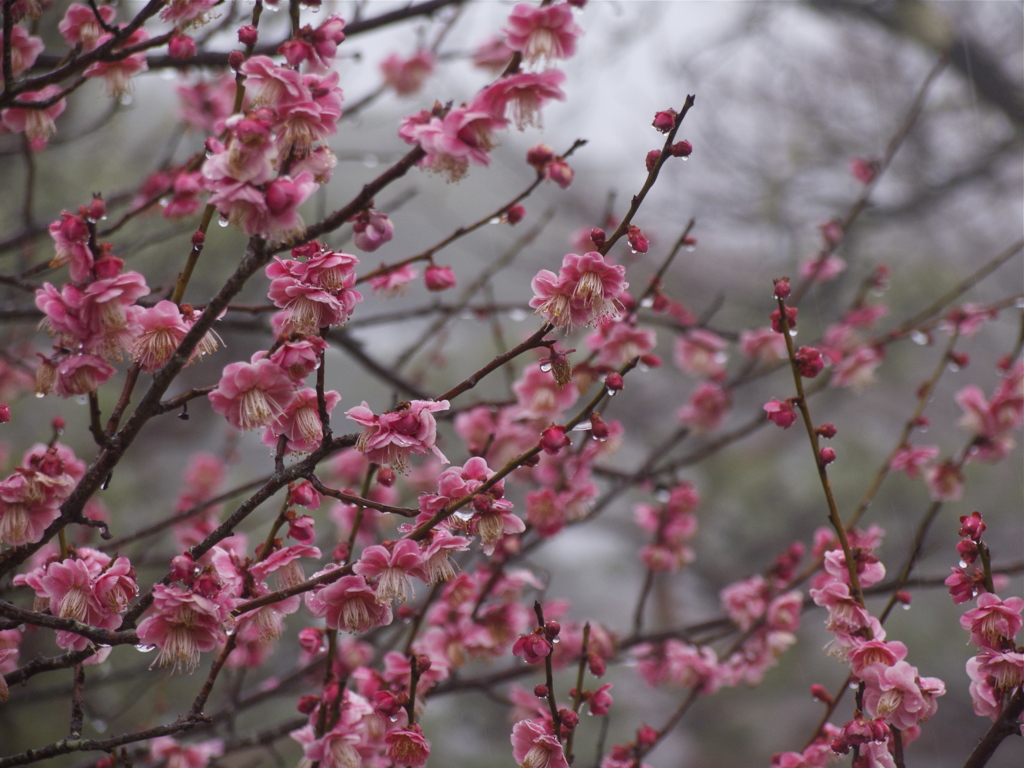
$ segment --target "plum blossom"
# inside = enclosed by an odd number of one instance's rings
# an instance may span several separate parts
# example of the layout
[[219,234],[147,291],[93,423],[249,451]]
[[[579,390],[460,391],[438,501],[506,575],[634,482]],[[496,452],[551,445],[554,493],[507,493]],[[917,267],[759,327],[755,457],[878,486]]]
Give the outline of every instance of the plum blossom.
[[521,768],[570,768],[561,744],[550,731],[550,727],[546,722],[538,720],[521,720],[514,725],[511,738],[513,758]]
[[[104,79],[106,83],[107,95],[113,98],[120,98],[131,91],[131,77],[140,72],[148,70],[145,52],[139,52],[130,55],[103,61],[98,61],[90,65],[84,73],[86,77],[99,77]],[[147,41],[150,37],[144,28],[138,28],[126,38],[120,41],[114,49],[114,56],[119,49],[131,48]],[[113,34],[104,32],[97,41],[97,47],[101,46],[114,38]]]
[[361,250],[367,252],[373,252],[394,238],[394,225],[386,214],[371,208],[363,211],[351,220],[353,224],[353,243]]
[[569,58],[575,54],[577,38],[582,34],[582,30],[574,23],[571,6],[564,2],[542,7],[537,7],[524,3],[516,4],[507,20],[508,25],[504,30],[509,48],[522,54],[523,60],[527,63],[558,58],[562,59]]
[[558,275],[543,269],[533,278],[531,285],[535,293],[529,304],[552,325],[570,330],[573,325],[587,325],[594,324],[606,318],[618,318],[622,307],[619,297],[629,285],[624,281],[625,269],[622,265],[610,265],[600,253],[593,251],[582,255],[566,254]]
[[1012,597],[1002,600],[997,596],[986,592],[977,597],[977,607],[966,612],[960,619],[961,626],[971,632],[971,641],[980,648],[998,652],[1012,648],[1014,638],[1024,624],[1021,613],[1024,608],[1024,598]]
[[432,52],[426,49],[419,49],[411,57],[405,58],[393,52],[379,65],[384,78],[385,85],[391,88],[400,96],[410,96],[420,91],[427,79],[434,71],[436,64],[436,57]]
[[307,256],[306,261],[276,258],[264,271],[271,282],[268,296],[274,304],[290,313],[279,332],[283,334],[295,332],[314,335],[322,327],[345,324],[362,298],[361,293],[353,289],[356,282],[355,268],[360,260],[354,255],[332,251],[314,241],[292,252],[292,256]]
[[[41,38],[30,35],[26,29],[19,25],[12,25],[11,30],[11,75],[16,77],[33,65],[45,46]],[[0,39],[0,57],[4,50],[4,42]]]
[[454,108],[441,118],[424,111],[403,120],[398,135],[408,144],[420,146],[426,154],[418,163],[421,167],[444,175],[450,183],[457,181],[466,175],[470,164],[487,166],[490,162],[490,152],[498,143],[493,133],[508,123],[503,117],[496,117],[484,109],[472,108]]
[[[318,447],[323,437],[323,426],[320,420],[318,397],[315,389],[307,387],[295,392],[293,398],[282,414],[267,427],[262,438],[263,444],[272,447],[277,445],[279,435],[287,436],[286,452],[307,453]],[[340,401],[341,397],[336,391],[327,390],[324,397],[326,410],[329,414]]]
[[327,627],[355,633],[364,633],[376,626],[389,625],[393,619],[390,603],[379,601],[376,593],[361,575],[347,575],[321,589],[307,595],[306,600],[307,606],[317,617],[326,618]]
[[486,88],[475,98],[473,104],[500,118],[506,118],[512,121],[521,132],[528,126],[543,127],[540,114],[545,103],[552,100],[565,100],[565,95],[561,88],[566,76],[558,70],[548,70],[540,73],[522,73],[502,78]]
[[294,398],[294,384],[285,371],[269,360],[264,358],[250,364],[241,362],[231,363],[225,367],[219,384],[208,396],[214,411],[225,417],[231,425],[244,431],[267,426],[283,416]]
[[727,359],[725,340],[717,334],[697,327],[677,339],[675,346],[674,357],[676,363],[684,372],[697,376],[716,377],[724,373],[724,366]]
[[215,739],[182,745],[175,738],[168,736],[160,736],[152,739],[149,743],[150,756],[153,761],[163,763],[169,768],[207,768],[212,758],[222,756],[224,749],[223,740]]
[[363,429],[356,446],[372,463],[391,467],[401,472],[405,471],[409,454],[423,455],[432,451],[443,463],[448,462],[436,445],[436,422],[432,413],[449,409],[448,401],[430,401],[417,400],[400,404],[394,411],[388,411],[378,416],[371,411],[365,402],[346,412],[346,416],[361,425]]
[[902,730],[911,728],[931,717],[937,709],[935,698],[945,694],[945,687],[941,680],[934,678],[919,678],[916,669],[905,661],[899,661],[889,667],[879,663],[870,665],[861,670],[860,677],[866,684],[864,695],[864,710],[870,717],[883,717],[894,726]]
[[153,664],[159,666],[171,664],[176,671],[183,665],[193,672],[199,664],[200,653],[212,650],[226,638],[225,624],[234,605],[232,600],[222,596],[207,597],[194,590],[175,586],[157,584],[153,590],[154,599],[149,616],[139,624],[138,635],[142,643],[156,646],[160,652]]
[[417,543],[409,539],[400,539],[391,548],[381,545],[376,545],[366,548],[353,568],[355,573],[375,581],[377,600],[383,603],[392,601],[405,602],[411,589],[410,577],[414,576],[423,581],[427,581],[427,575],[423,569],[423,556]]
[[694,390],[688,403],[678,410],[678,417],[683,424],[701,432],[711,432],[721,424],[728,412],[730,405],[730,393],[715,381],[704,381]]
[[893,457],[889,465],[890,470],[895,472],[904,471],[908,477],[913,478],[919,477],[923,469],[930,461],[938,456],[940,451],[938,446],[917,446],[905,445],[900,448]]
[[59,31],[68,45],[73,48],[81,42],[83,52],[91,51],[98,45],[98,41],[104,31],[97,18],[97,14],[107,26],[113,24],[116,14],[115,7],[108,5],[98,5],[93,8],[81,3],[72,3],[68,7],[63,18],[58,26]]
[[27,91],[16,96],[11,107],[0,110],[0,126],[13,133],[24,133],[31,143],[34,149],[42,149],[56,132],[55,120],[66,110],[66,100],[61,97],[48,106],[30,106],[51,101],[63,91],[59,85],[50,84],[37,91]]

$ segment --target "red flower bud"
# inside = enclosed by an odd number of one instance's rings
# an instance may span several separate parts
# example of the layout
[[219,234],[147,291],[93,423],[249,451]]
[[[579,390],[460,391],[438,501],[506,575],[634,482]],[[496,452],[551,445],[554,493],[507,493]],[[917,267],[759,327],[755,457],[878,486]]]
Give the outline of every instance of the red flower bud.
[[686,158],[692,154],[693,149],[691,143],[688,141],[684,140],[673,144],[669,147],[669,151],[672,156]]
[[596,248],[601,248],[606,242],[606,234],[603,229],[595,227],[591,229],[590,236],[591,240]]
[[241,67],[245,60],[245,55],[243,51],[237,50],[232,50],[228,56],[228,63],[231,68],[236,71]]
[[621,391],[624,387],[623,377],[617,372],[610,372],[605,378],[605,385],[610,394],[611,393]]
[[649,243],[648,239],[638,227],[631,225],[627,229],[627,238],[632,251],[640,253],[645,253],[648,251]]
[[197,51],[197,47],[194,39],[186,35],[176,34],[170,40],[168,46],[168,51],[171,58],[178,60],[183,60],[191,58],[195,56]]
[[828,690],[823,686],[819,684],[813,684],[811,687],[811,695],[816,700],[827,705],[831,704],[833,700],[832,696]]
[[527,162],[539,172],[543,170],[544,166],[555,159],[555,154],[553,149],[548,145],[541,143],[528,150],[527,157]]
[[543,431],[540,443],[540,446],[544,452],[550,455],[556,454],[563,448],[571,444],[570,440],[566,434],[563,427],[553,425]]
[[662,154],[660,150],[652,150],[647,153],[645,160],[645,166],[648,173],[654,170]]
[[816,431],[818,435],[826,439],[831,439],[837,434],[837,430],[834,424],[830,423],[824,423],[817,428]]
[[784,277],[774,281],[774,294],[775,298],[784,300],[791,294],[791,288],[788,277]]
[[521,205],[515,205],[509,208],[505,216],[505,220],[511,225],[515,225],[525,217],[526,209]]
[[676,126],[677,114],[673,108],[667,110],[659,111],[655,116],[652,124],[655,129],[662,133],[668,133]]
[[258,31],[256,27],[251,25],[246,25],[238,28],[238,39],[243,45],[250,46],[254,46],[258,39]]
[[545,698],[548,696],[549,690],[547,686],[543,684],[537,684],[534,689],[534,694],[539,698]]
[[825,466],[835,461],[836,453],[834,449],[830,447],[826,447],[821,449],[819,457],[820,459],[821,466]]
[[444,291],[455,286],[457,283],[456,277],[450,267],[444,266],[430,265],[425,271],[424,278],[425,284],[428,290],[434,292]]

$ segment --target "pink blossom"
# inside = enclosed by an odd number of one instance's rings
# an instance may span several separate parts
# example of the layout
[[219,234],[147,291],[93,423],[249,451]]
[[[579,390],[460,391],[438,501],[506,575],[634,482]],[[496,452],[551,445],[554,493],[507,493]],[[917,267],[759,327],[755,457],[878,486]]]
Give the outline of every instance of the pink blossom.
[[312,97],[304,83],[302,76],[297,70],[276,64],[269,56],[251,56],[240,68],[240,73],[246,76],[246,89],[252,92],[254,105],[276,107],[285,104],[306,101]]
[[160,18],[165,21],[174,23],[177,28],[184,28],[191,25],[200,26],[206,23],[207,14],[216,4],[218,0],[171,0],[160,13]]
[[[131,91],[131,79],[133,75],[148,69],[145,52],[139,52],[117,59],[97,62],[90,65],[84,73],[86,77],[102,77],[106,83],[107,95],[113,98],[119,98]],[[133,47],[145,42],[149,39],[149,35],[144,28],[138,28],[114,48],[115,53],[121,49]],[[115,37],[112,33],[103,33],[97,41],[97,48]]]
[[70,48],[82,43],[83,52],[91,51],[97,46],[99,38],[105,32],[97,19],[97,13],[106,25],[113,25],[117,10],[113,6],[105,5],[98,5],[95,10],[82,3],[72,3],[68,7],[63,18],[57,27]]
[[589,348],[597,352],[599,361],[605,365],[620,366],[635,358],[644,358],[645,362],[650,360],[656,344],[656,335],[653,330],[637,328],[633,323],[616,322],[609,324],[602,324],[598,331],[587,337],[586,342]]
[[881,363],[884,357],[884,349],[880,347],[864,346],[856,350],[853,354],[843,357],[835,366],[835,374],[832,381],[837,386],[851,386],[858,391],[862,390],[874,381],[874,371]]
[[[26,29],[19,25],[12,25],[11,30],[11,75],[16,77],[32,66],[45,46],[40,38],[30,35]],[[3,55],[4,47],[2,39],[0,39],[0,56]]]
[[1014,639],[1024,623],[1021,613],[1024,608],[1024,598],[1012,597],[1003,600],[991,593],[983,593],[977,597],[977,607],[966,612],[960,619],[961,626],[971,632],[971,641],[980,648],[998,652],[1012,647]]
[[185,322],[177,305],[167,300],[163,300],[150,308],[141,308],[134,314],[133,319],[139,326],[139,333],[132,342],[130,353],[133,359],[140,364],[144,371],[151,372],[160,368],[169,360],[188,331],[188,326]]
[[425,765],[430,754],[430,746],[421,729],[418,725],[414,725],[409,728],[393,730],[385,736],[386,750],[387,757],[392,760],[394,765],[409,766],[416,768]]
[[534,420],[551,423],[559,421],[564,411],[573,406],[580,395],[575,387],[559,387],[550,374],[531,366],[525,370],[519,380],[514,383],[512,388],[518,404],[512,408],[509,414],[512,418]]
[[769,328],[761,328],[752,330],[744,330],[740,332],[740,349],[745,357],[759,359],[765,362],[772,362],[783,358],[786,354],[785,338]]
[[512,650],[513,655],[522,657],[527,663],[534,664],[538,663],[551,654],[552,650],[551,641],[544,635],[543,631],[537,631],[521,635],[514,644]]
[[767,582],[760,575],[732,584],[721,591],[720,597],[729,617],[740,629],[745,631],[753,626],[766,612],[769,589]]
[[642,644],[635,647],[634,652],[638,658],[638,671],[648,684],[654,687],[667,683],[698,690],[705,695],[717,691],[721,682],[717,657],[713,650],[706,646],[694,646],[679,640],[670,639],[658,646]]
[[294,384],[285,372],[270,360],[261,359],[251,364],[240,362],[232,363],[226,366],[219,384],[208,396],[215,412],[225,417],[231,425],[243,431],[267,426],[283,416],[294,397]]
[[279,46],[278,52],[284,56],[290,66],[297,67],[303,62],[308,62],[313,71],[320,71],[327,68],[336,56],[338,47],[344,40],[345,21],[337,15],[330,15],[315,30],[308,26],[301,28],[295,37]]
[[354,572],[375,582],[378,602],[406,602],[411,588],[410,576],[414,576],[423,581],[427,581],[427,575],[423,569],[423,556],[417,543],[409,539],[400,539],[391,548],[381,545],[376,545],[366,548],[353,568]]
[[834,254],[826,252],[805,259],[800,265],[799,273],[802,280],[812,280],[822,283],[832,281],[846,269],[846,262]]
[[701,432],[709,432],[715,429],[721,424],[728,412],[730,405],[729,393],[717,383],[712,381],[704,381],[694,390],[688,403],[678,410],[678,417],[683,424]]
[[988,664],[997,654],[984,649],[982,652],[968,660],[966,664],[967,674],[971,681],[969,688],[974,711],[978,716],[987,716],[995,721],[1002,712],[1004,692],[997,687],[995,678],[989,674]]
[[[211,82],[202,80],[191,83],[180,83],[175,89],[180,102],[179,113],[182,120],[188,125],[205,134],[221,132],[225,126],[225,120],[233,114],[235,82],[233,73],[228,73]],[[247,109],[251,104],[251,96],[247,95],[242,108]]]
[[903,643],[896,641],[886,641],[875,639],[861,642],[849,650],[847,657],[854,675],[859,675],[863,669],[872,664],[879,664],[883,666],[892,666],[907,657],[907,648]]
[[288,319],[281,329],[281,333],[299,332],[313,335],[322,327],[345,324],[362,296],[354,287],[356,280],[355,268],[360,261],[353,255],[328,250],[317,244],[306,262],[276,258],[266,269],[266,276],[272,280],[268,295],[275,305],[290,312]]
[[41,149],[56,132],[55,120],[63,113],[66,107],[66,100],[62,97],[46,107],[33,107],[28,105],[39,104],[49,101],[61,93],[60,85],[48,85],[37,91],[26,91],[15,97],[14,106],[0,110],[0,126],[13,133],[24,133],[36,149]]
[[392,620],[392,611],[389,603],[378,601],[376,593],[360,575],[348,575],[325,587],[307,595],[307,605],[316,617],[325,618],[329,628],[356,633],[364,633],[376,626],[389,625]]
[[684,335],[678,338],[675,345],[675,362],[683,370],[691,375],[713,377],[724,373],[724,367],[727,357],[725,350],[726,344],[725,340],[713,332],[698,328],[689,331]]
[[114,375],[115,369],[100,357],[90,354],[78,354],[61,357],[56,367],[56,377],[53,391],[62,398],[69,398],[94,392]]
[[513,52],[507,45],[503,36],[495,35],[476,48],[472,58],[474,66],[488,70],[494,76],[502,73],[510,62]]
[[787,429],[795,423],[798,419],[798,415],[794,408],[793,401],[789,399],[783,402],[776,399],[771,399],[763,407],[768,419],[784,429]]
[[426,49],[419,49],[410,58],[405,58],[393,53],[386,57],[380,65],[381,71],[384,77],[385,85],[391,88],[400,96],[410,96],[420,91],[428,77],[433,73],[436,65],[436,57],[432,52]]
[[199,663],[200,653],[212,650],[226,638],[225,623],[234,605],[232,600],[221,597],[211,598],[181,587],[158,584],[153,589],[154,600],[148,617],[139,624],[138,635],[142,643],[156,646],[161,650],[153,665],[173,664],[175,671],[183,665],[191,671],[195,670]]
[[418,145],[427,153],[418,164],[424,168],[445,175],[449,182],[458,181],[466,175],[470,164],[489,166],[490,160],[489,152],[498,144],[493,131],[505,126],[506,121],[483,110],[453,109],[443,118],[436,117],[425,111],[404,119],[398,135],[409,144]]
[[455,572],[449,560],[449,556],[452,552],[463,551],[469,548],[470,541],[463,537],[453,535],[445,529],[433,529],[430,542],[422,551],[425,580],[428,585],[432,585],[442,581],[446,581],[455,576]]
[[321,336],[309,336],[302,338],[295,338],[282,342],[267,358],[285,371],[292,380],[298,383],[304,381],[308,375],[319,367],[321,355],[327,347],[327,343]]
[[393,268],[387,268],[382,265],[380,274],[370,278],[368,282],[377,294],[384,297],[390,297],[399,295],[404,292],[406,286],[415,279],[418,274],[417,270],[410,264],[406,264]]
[[534,277],[531,286],[535,294],[529,304],[551,324],[569,330],[574,325],[593,324],[607,318],[618,318],[621,307],[619,297],[629,285],[624,281],[625,267],[609,264],[600,253],[593,251],[580,256],[575,254],[566,254],[558,275],[543,269]]
[[880,166],[876,160],[870,160],[858,157],[850,160],[849,165],[850,172],[856,180],[865,185],[870,184],[874,179]]
[[212,758],[222,756],[224,749],[223,740],[215,739],[184,745],[180,744],[175,738],[167,736],[160,736],[152,739],[149,743],[150,756],[154,762],[165,762],[166,768],[207,768]]
[[918,678],[916,669],[904,661],[899,661],[890,666],[877,663],[861,669],[860,676],[866,685],[864,693],[864,711],[871,717],[883,717],[894,726],[902,730],[913,727],[929,718],[936,710],[935,698],[945,693],[944,684],[933,678]]
[[373,252],[394,238],[394,226],[386,214],[373,209],[366,209],[353,219],[353,243],[362,251]]
[[905,445],[898,450],[890,462],[889,469],[893,471],[904,471],[911,479],[919,476],[923,468],[940,453],[938,446],[917,446]]
[[971,575],[963,568],[956,567],[951,568],[952,574],[943,581],[948,588],[954,604],[961,604],[970,600],[980,593],[985,591],[984,574],[980,569],[975,569]]
[[959,467],[947,461],[927,468],[925,472],[925,481],[928,487],[931,498],[935,501],[955,501],[961,498],[963,490],[963,477]]
[[[871,555],[870,551],[860,548],[853,549],[856,569],[859,585],[863,588],[870,587],[883,579],[885,574],[885,567],[877,557]],[[850,580],[845,554],[842,549],[835,549],[825,553],[823,566],[825,571],[834,579],[848,585]]]
[[504,30],[509,48],[522,54],[523,60],[528,63],[556,58],[569,58],[575,54],[577,38],[582,34],[582,30],[574,23],[571,8],[567,3],[559,3],[543,7],[537,7],[520,2],[514,7],[507,21],[508,26]]
[[363,429],[356,446],[371,462],[404,472],[409,453],[422,455],[432,451],[443,463],[448,461],[436,446],[436,422],[432,413],[449,409],[449,401],[427,401],[417,400],[401,404],[393,411],[386,412],[378,416],[371,411],[365,402],[346,412],[346,416],[361,425]]
[[[320,418],[317,391],[308,387],[295,392],[293,398],[282,414],[267,427],[262,438],[263,444],[274,448],[277,444],[279,435],[287,436],[286,452],[308,453],[318,447],[323,439],[323,430]],[[325,404],[328,415],[335,407],[342,397],[335,391],[329,389],[325,394]]]
[[569,768],[561,743],[551,732],[547,723],[540,720],[521,720],[514,725],[511,738],[513,757],[521,768]]
[[[562,158],[557,158],[543,165],[542,174],[545,179],[554,183],[562,189],[567,189],[572,183],[574,176],[574,172],[571,166]],[[640,249],[634,247],[634,250],[640,251]]]
[[522,73],[502,78],[480,92],[474,100],[473,104],[497,117],[510,119],[520,131],[529,126],[542,127],[541,111],[546,102],[555,99],[565,101],[565,96],[560,87],[566,78],[559,70],[548,70],[540,73]]

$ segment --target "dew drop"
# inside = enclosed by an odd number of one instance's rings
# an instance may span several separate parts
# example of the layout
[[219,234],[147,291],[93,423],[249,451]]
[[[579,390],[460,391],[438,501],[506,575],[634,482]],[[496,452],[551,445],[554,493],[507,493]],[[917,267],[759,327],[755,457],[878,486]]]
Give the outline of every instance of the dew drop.
[[641,306],[647,308],[652,307],[655,302],[654,296],[646,296],[641,302]]
[[663,503],[667,502],[671,497],[669,491],[665,489],[659,489],[655,495],[655,499],[660,502]]
[[230,221],[228,218],[222,217],[218,220],[218,224],[221,228],[225,228],[230,225]]
[[1016,308],[1020,309],[1024,309],[1024,298],[1017,300],[1014,305],[1015,307]]
[[688,161],[688,156],[685,156],[681,157],[681,160],[684,162]]
[[97,719],[93,718],[91,721],[92,726],[99,732],[104,733],[107,729],[107,724],[105,720]]
[[35,392],[35,397],[41,399],[45,397],[45,394],[41,392],[37,392],[36,394]]
[[929,339],[928,335],[923,332],[919,330],[913,330],[910,335],[911,340],[916,344],[923,346],[929,344]]
[[150,653],[156,649],[156,645],[149,645],[141,644],[134,646],[136,650],[142,653]]
[[968,567],[969,564],[965,561],[964,560],[960,560],[958,564],[960,568],[964,568]]
[[123,106],[130,106],[133,102],[133,95],[126,93],[120,95],[117,100],[119,104]]
[[630,252],[632,255],[636,255],[638,252],[636,249],[632,248],[630,248]]
[[166,195],[159,198],[159,205],[162,207],[166,207],[171,202],[172,198],[170,195]]
[[904,611],[908,611],[912,608],[910,604],[902,604],[901,607]]
[[686,252],[693,252],[697,249],[695,245],[687,245],[683,247]]
[[955,363],[951,362],[950,362],[948,366],[949,370],[955,373],[955,372],[959,372],[961,370],[961,366]]
[[588,421],[582,422],[574,427],[573,427],[571,431],[590,431],[592,428],[592,423]]
[[789,330],[789,334],[792,338],[797,336],[797,330],[794,328],[790,328]]
[[468,511],[464,509],[461,509],[454,512],[453,515],[461,520],[466,521],[470,520],[473,516],[474,513],[472,511]]
[[167,68],[161,70],[159,75],[160,79],[167,81],[171,81],[176,79],[178,75],[174,68]]
[[613,397],[617,394],[618,390],[613,389],[609,388],[606,388],[605,392],[608,397]]
[[539,365],[541,372],[550,372],[552,369],[552,364],[546,362]]

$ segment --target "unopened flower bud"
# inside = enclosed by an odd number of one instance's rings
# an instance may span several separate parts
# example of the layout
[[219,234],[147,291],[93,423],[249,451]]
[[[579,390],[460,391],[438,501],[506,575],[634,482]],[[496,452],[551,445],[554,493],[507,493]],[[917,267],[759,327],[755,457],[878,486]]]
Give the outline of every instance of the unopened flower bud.
[[86,215],[88,220],[94,222],[102,220],[106,215],[106,205],[101,195],[97,194],[93,198],[87,209]]
[[903,590],[897,590],[894,594],[895,600],[902,605],[909,606],[912,601],[912,595],[910,592]]
[[659,111],[655,116],[652,124],[655,129],[661,133],[668,133],[676,126],[677,114],[673,108],[667,110]]
[[960,560],[964,563],[968,565],[972,564],[977,559],[978,553],[978,547],[977,543],[970,539],[960,539],[956,547]]
[[556,621],[547,621],[544,626],[544,635],[550,640],[556,639],[560,632],[560,624]]
[[795,363],[797,370],[803,378],[814,378],[824,369],[824,360],[820,352],[815,348],[803,346],[795,354]]
[[630,246],[633,251],[639,253],[646,253],[649,247],[649,243],[648,239],[638,227],[631,225],[627,227],[627,238]]
[[590,238],[596,248],[601,248],[606,242],[606,234],[604,230],[595,226],[590,232]]
[[425,270],[424,279],[427,289],[433,292],[440,292],[454,287],[457,283],[454,273],[450,267],[444,266],[431,265]]
[[537,684],[534,689],[534,694],[539,698],[545,698],[549,695],[549,690],[547,686],[543,684]]
[[616,392],[621,391],[624,387],[624,381],[622,375],[613,371],[605,376],[605,385],[609,392]]
[[831,705],[833,698],[829,691],[823,686],[819,684],[813,684],[811,687],[811,695],[816,700],[827,705]]
[[645,160],[645,166],[648,173],[652,172],[660,159],[662,154],[660,150],[652,150],[647,153]]
[[774,296],[778,299],[787,299],[791,292],[791,288],[788,277],[784,277],[774,281]]
[[693,149],[691,143],[688,141],[684,140],[674,143],[669,147],[669,151],[672,156],[685,158],[691,156]]
[[312,694],[301,695],[297,703],[297,708],[300,713],[308,715],[315,711],[320,702],[320,697]]
[[245,61],[245,55],[243,51],[237,50],[232,50],[228,56],[228,63],[231,69],[237,71]]
[[378,469],[376,477],[377,481],[381,486],[388,487],[393,486],[396,480],[395,472],[389,467],[383,466]]
[[579,715],[575,712],[566,708],[559,709],[559,717],[563,726],[571,729],[577,727],[579,720]]
[[9,404],[3,401],[0,405],[0,423],[8,423],[11,419],[11,413]]
[[960,516],[960,522],[961,524],[958,535],[962,537],[968,538],[976,542],[980,542],[983,533],[987,527],[981,516],[980,512],[974,511],[968,516]]
[[821,466],[825,466],[835,461],[836,457],[836,453],[834,449],[830,447],[826,447],[821,449],[819,457]]
[[826,439],[831,439],[837,434],[837,430],[834,424],[830,423],[825,423],[816,428],[816,433],[820,436]]
[[191,243],[194,247],[198,248],[202,246],[205,242],[205,234],[201,231],[196,231],[193,235],[191,239]]
[[648,747],[656,743],[658,739],[658,734],[657,730],[650,726],[645,724],[638,729],[636,738],[636,742],[639,746]]
[[64,418],[60,417],[55,417],[52,421],[51,425],[54,433],[60,435],[64,432],[66,425]]
[[571,444],[570,438],[566,435],[564,427],[553,425],[543,431],[540,443],[540,446],[544,452],[550,455],[556,454],[563,448]]
[[567,162],[559,158],[548,163],[543,168],[543,174],[545,178],[553,182],[563,189],[567,189],[572,183],[574,176],[574,172]]
[[555,159],[555,154],[553,149],[548,145],[541,143],[529,149],[527,155],[527,162],[539,172],[543,171],[544,167],[549,163]]
[[591,435],[593,439],[601,441],[605,440],[609,437],[610,431],[606,422],[596,413],[590,414],[591,430]]
[[587,659],[588,667],[591,673],[596,677],[603,677],[607,669],[607,665],[604,658],[595,653],[589,653]]
[[238,39],[241,44],[248,46],[253,46],[257,43],[258,37],[258,31],[256,27],[251,25],[240,26],[238,30]]
[[951,351],[948,356],[951,363],[958,369],[962,369],[968,366],[970,361],[968,354],[961,352]]
[[515,205],[509,208],[505,216],[505,220],[511,225],[515,225],[524,218],[526,211],[522,205]]
[[[786,306],[786,327],[790,330],[795,329],[798,313],[798,309],[795,307]],[[779,310],[775,310],[770,315],[771,327],[777,333],[784,333],[782,321],[782,316]]]
[[183,60],[191,58],[195,56],[197,51],[197,47],[194,39],[188,35],[176,34],[170,40],[168,46],[168,51],[171,58],[178,60]]

